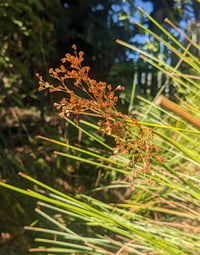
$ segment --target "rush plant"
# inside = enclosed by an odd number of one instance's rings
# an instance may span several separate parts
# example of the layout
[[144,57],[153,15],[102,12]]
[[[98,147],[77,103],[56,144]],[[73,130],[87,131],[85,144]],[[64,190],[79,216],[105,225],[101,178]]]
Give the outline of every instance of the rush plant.
[[50,68],[49,73],[55,79],[59,81],[58,87],[43,80],[42,76],[38,74],[37,75],[39,79],[39,91],[47,89],[51,92],[61,92],[65,94],[61,101],[53,104],[60,112],[59,116],[67,121],[69,117],[77,126],[83,117],[93,117],[98,127],[97,131],[106,136],[112,136],[115,141],[115,146],[113,149],[114,154],[120,154],[129,155],[129,165],[135,169],[135,162],[142,162],[142,170],[145,174],[150,172],[150,162],[152,158],[157,159],[161,162],[161,157],[156,154],[159,152],[159,147],[153,143],[154,135],[152,129],[142,125],[135,119],[133,119],[117,110],[116,104],[118,100],[117,92],[125,89],[120,85],[113,89],[111,85],[104,82],[99,82],[89,77],[90,66],[82,66],[84,53],[82,51],[78,52],[75,45],[73,45],[74,55],[67,53],[65,57],[61,59],[62,63],[68,63],[67,69],[63,64],[58,68],[54,69]]
[[[116,178],[106,186],[100,184],[92,191],[94,196],[78,193],[71,195],[67,192],[63,193],[23,173],[19,175],[32,184],[33,188],[28,190],[23,189],[1,182],[2,187],[27,195],[37,200],[37,206],[35,210],[39,218],[44,218],[48,223],[46,228],[42,228],[38,225],[25,226],[26,230],[35,231],[38,247],[29,249],[33,252],[51,254],[69,254],[144,255],[198,255],[200,248],[200,230],[199,225],[200,213],[199,168],[200,164],[199,155],[199,128],[180,116],[175,111],[169,112],[156,103],[158,98],[155,98],[152,102],[140,97],[141,103],[139,108],[140,114],[137,120],[125,115],[118,111],[116,105],[118,98],[115,93],[124,88],[120,86],[113,88],[108,84],[90,79],[88,75],[89,67],[82,67],[83,55],[73,45],[74,55],[68,54],[62,59],[63,63],[68,62],[68,67],[61,66],[56,69],[50,69],[50,74],[60,82],[58,86],[52,85],[43,80],[41,76],[37,75],[40,81],[40,90],[45,89],[64,92],[66,96],[59,102],[54,103],[56,107],[60,112],[60,116],[84,133],[91,140],[98,142],[107,152],[103,154],[101,150],[76,146],[49,138],[39,137],[69,150],[67,151],[54,153],[58,156],[67,157],[91,165],[91,172],[96,167],[116,174]],[[200,115],[199,102],[199,60],[190,52],[188,47],[183,46],[151,17],[144,13],[173,42],[173,46],[141,25],[137,24],[180,58],[177,66],[171,66],[160,59],[119,40],[118,43],[131,49],[139,51],[143,59],[156,67],[170,78],[178,88],[187,91],[185,98],[180,98],[179,106],[185,112],[189,112],[197,121]],[[95,192],[107,192],[122,190],[120,199],[116,202],[112,201],[112,197],[105,202],[95,198]],[[187,70],[192,70],[194,74],[183,73],[178,68],[181,63],[187,64]],[[115,143],[113,147],[106,142],[105,136],[110,136]],[[130,187],[130,177],[134,177],[134,191]],[[127,190],[131,191],[128,196],[122,196]],[[194,42],[193,47],[200,48]],[[87,116],[88,120],[81,116]]]

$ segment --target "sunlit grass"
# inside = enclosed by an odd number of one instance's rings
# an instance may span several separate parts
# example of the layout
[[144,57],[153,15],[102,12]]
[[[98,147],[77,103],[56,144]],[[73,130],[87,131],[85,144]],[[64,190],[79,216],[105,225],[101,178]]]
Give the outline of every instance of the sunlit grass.
[[[199,138],[200,131],[189,122],[159,106],[155,102],[140,97],[141,103],[139,107],[140,114],[137,121],[144,126],[151,127],[155,133],[154,143],[161,148],[163,162],[159,162],[154,159],[151,160],[151,172],[143,174],[142,163],[137,161],[133,168],[129,164],[130,155],[116,154],[112,153],[113,148],[108,144],[105,139],[97,134],[98,125],[84,120],[77,125],[68,119],[65,119],[81,131],[92,141],[96,142],[104,148],[104,153],[96,148],[85,148],[68,144],[46,137],[38,137],[44,140],[66,149],[68,151],[55,151],[56,157],[65,157],[91,165],[91,171],[98,169],[113,176],[108,186],[101,184],[84,194],[78,192],[72,196],[59,191],[23,173],[19,175],[31,183],[31,190],[26,190],[0,181],[0,186],[33,198],[37,201],[36,214],[48,223],[46,228],[41,228],[35,224],[25,227],[26,230],[35,231],[37,248],[31,248],[30,252],[44,252],[48,254],[102,254],[115,255],[130,254],[149,255],[153,254],[174,255],[198,255],[200,248],[200,229],[199,225],[200,213],[200,192],[199,185],[200,181]],[[198,60],[187,48],[182,45],[153,19],[147,15],[150,20],[167,36],[173,41],[176,46],[172,46],[143,26],[136,24],[160,41],[192,69],[196,72],[195,77],[181,73],[177,67],[170,66],[159,59],[126,43],[119,40],[117,42],[130,49],[137,50],[145,61],[156,67],[171,78],[179,89],[188,89],[187,96],[179,101],[184,103],[184,109],[190,111],[196,119],[200,116],[199,104],[199,89],[200,85],[197,78],[199,74]],[[121,198],[117,201],[112,197],[112,191],[118,192]],[[131,96],[130,109],[133,109],[133,98]],[[130,131],[135,132],[134,128],[130,124]],[[131,95],[135,94],[134,86]],[[128,196],[123,195],[129,190]],[[98,199],[102,194],[103,200]]]

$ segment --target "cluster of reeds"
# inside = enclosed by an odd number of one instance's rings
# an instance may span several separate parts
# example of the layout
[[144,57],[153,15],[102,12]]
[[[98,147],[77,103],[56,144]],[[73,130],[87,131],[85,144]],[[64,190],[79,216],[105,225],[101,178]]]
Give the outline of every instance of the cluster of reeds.
[[[164,108],[158,102],[159,95],[151,102],[141,97],[140,114],[137,120],[132,121],[130,117],[118,112],[115,105],[117,101],[115,90],[109,85],[91,80],[88,76],[89,69],[80,67],[83,56],[81,52],[75,56],[67,55],[63,62],[67,61],[71,62],[73,70],[67,71],[63,65],[55,70],[51,69],[50,73],[62,83],[58,88],[40,79],[40,88],[49,88],[55,90],[63,90],[68,93],[68,97],[55,105],[61,112],[61,116],[77,128],[91,139],[96,141],[109,152],[106,156],[97,151],[85,149],[48,138],[43,139],[69,149],[68,152],[54,152],[59,156],[67,157],[91,165],[91,171],[96,167],[125,176],[124,179],[115,179],[106,187],[100,185],[94,190],[100,192],[106,190],[120,189],[125,191],[130,188],[130,182],[128,178],[133,176],[133,171],[138,172],[134,177],[134,188],[129,197],[114,203],[107,203],[84,194],[78,193],[73,196],[63,193],[25,174],[19,173],[22,177],[34,184],[32,190],[26,190],[1,182],[1,186],[34,198],[38,200],[36,211],[39,216],[50,222],[45,229],[35,226],[26,226],[27,230],[35,231],[37,237],[35,241],[40,245],[36,248],[30,248],[32,252],[52,254],[104,254],[113,255],[132,254],[195,255],[199,254],[200,246],[200,229],[199,225],[200,211],[199,169],[200,164],[199,153],[199,132],[198,127],[175,111]],[[178,107],[184,112],[189,114],[198,121],[200,116],[199,101],[200,85],[198,81],[199,77],[199,61],[192,53],[187,46],[183,46],[173,35],[169,33],[147,14],[143,13],[174,43],[170,43],[141,25],[136,23],[139,26],[170,50],[178,57],[180,62],[177,66],[172,66],[148,53],[137,49],[130,44],[117,40],[120,44],[134,50],[139,51],[143,59],[165,74],[180,89],[188,90],[184,100],[180,98]],[[112,148],[103,137],[94,135],[99,131],[112,137],[116,143],[116,147]],[[181,62],[193,71],[193,75],[182,73],[179,69]],[[88,115],[95,119],[94,123],[81,119],[79,115]],[[199,46],[184,35],[186,42],[199,50]],[[73,83],[66,87],[65,79],[72,79]],[[82,93],[72,90],[73,85],[80,89]],[[155,152],[159,146],[161,152]],[[72,154],[70,149],[78,153]],[[153,156],[149,158],[149,150]],[[143,172],[146,165],[148,171]],[[93,130],[88,133],[88,127]],[[162,154],[162,159],[156,156]]]

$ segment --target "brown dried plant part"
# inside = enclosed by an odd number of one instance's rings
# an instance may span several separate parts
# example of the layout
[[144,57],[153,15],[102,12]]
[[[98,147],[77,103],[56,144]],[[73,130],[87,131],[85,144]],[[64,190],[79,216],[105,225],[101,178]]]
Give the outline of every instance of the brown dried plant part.
[[[39,79],[39,91],[47,89],[51,92],[59,91],[66,93],[66,97],[62,98],[59,102],[54,103],[54,105],[60,112],[59,116],[63,118],[73,117],[73,121],[77,124],[82,115],[97,117],[97,123],[100,132],[106,135],[115,137],[116,146],[114,149],[114,153],[128,154],[130,157],[130,165],[134,168],[136,162],[142,162],[143,166],[143,173],[150,172],[150,161],[152,156],[158,149],[153,143],[153,131],[146,127],[139,125],[136,119],[130,120],[128,116],[123,114],[117,110],[116,105],[118,101],[118,96],[116,95],[116,91],[124,90],[124,86],[118,85],[114,90],[111,85],[101,81],[97,81],[89,77],[90,66],[81,66],[84,59],[84,51],[77,52],[76,46],[73,44],[74,55],[67,53],[64,58],[61,59],[62,65],[57,69],[50,68],[49,72],[52,77],[59,81],[59,85],[55,86],[43,80],[42,76],[35,74]],[[68,64],[66,68],[63,64]]]

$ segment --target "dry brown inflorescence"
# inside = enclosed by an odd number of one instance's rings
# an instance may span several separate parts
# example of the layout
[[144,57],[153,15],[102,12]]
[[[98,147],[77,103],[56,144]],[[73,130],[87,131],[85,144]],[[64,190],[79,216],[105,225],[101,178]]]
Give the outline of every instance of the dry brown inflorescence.
[[[39,79],[39,91],[47,89],[51,92],[59,91],[66,93],[66,96],[62,98],[60,102],[53,103],[54,105],[60,112],[60,117],[65,118],[72,118],[75,123],[78,124],[78,120],[83,116],[92,116],[97,119],[96,123],[99,127],[100,132],[105,135],[112,136],[115,140],[116,145],[113,151],[115,154],[120,153],[130,155],[130,166],[135,168],[136,162],[142,162],[143,170],[144,174],[150,172],[150,162],[152,157],[160,161],[162,157],[156,156],[154,152],[158,152],[159,148],[153,144],[154,135],[152,129],[143,126],[138,123],[137,119],[131,119],[126,115],[117,110],[116,105],[118,98],[116,94],[117,91],[124,90],[124,86],[118,85],[114,90],[111,85],[101,81],[97,81],[89,77],[90,66],[82,66],[84,51],[77,52],[76,45],[73,45],[74,54],[67,53],[64,58],[61,59],[62,65],[57,69],[50,68],[49,72],[52,77],[59,81],[59,85],[53,85],[43,80],[42,76],[35,74]],[[67,67],[63,65],[65,63]]]

